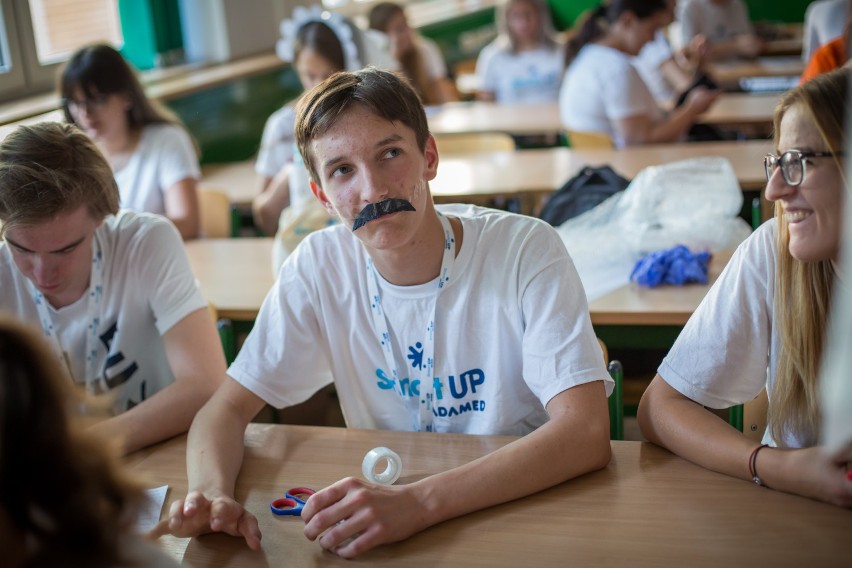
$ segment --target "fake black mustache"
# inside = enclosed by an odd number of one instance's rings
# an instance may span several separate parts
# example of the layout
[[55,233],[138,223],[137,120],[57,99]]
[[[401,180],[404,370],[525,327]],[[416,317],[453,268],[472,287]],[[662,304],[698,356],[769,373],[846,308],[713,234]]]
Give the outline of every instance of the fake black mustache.
[[364,207],[354,220],[352,228],[353,232],[360,228],[370,221],[374,220],[386,215],[402,211],[416,211],[412,204],[408,201],[404,199],[391,198],[375,203],[371,203]]

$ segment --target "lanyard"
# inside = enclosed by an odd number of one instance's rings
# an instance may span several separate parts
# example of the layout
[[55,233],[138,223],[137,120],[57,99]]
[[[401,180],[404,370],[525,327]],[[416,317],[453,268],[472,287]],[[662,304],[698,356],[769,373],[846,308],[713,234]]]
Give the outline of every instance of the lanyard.
[[[432,302],[431,315],[425,328],[426,334],[424,342],[422,362],[419,369],[412,368],[412,383],[418,378],[415,373],[420,372],[420,395],[418,420],[414,424],[415,430],[433,432],[433,416],[432,411],[434,395],[434,386],[433,382],[434,370],[435,318],[438,295],[450,279],[455,259],[455,242],[451,225],[447,218],[438,213],[444,232],[445,238],[442,262],[437,283],[437,289]],[[392,374],[394,382],[398,384],[401,377],[394,357],[388,323],[379,291],[379,277],[372,260],[368,255],[366,266],[368,274],[367,281],[374,330],[383,351],[388,369]]]
[[[86,359],[84,380],[88,392],[95,394],[107,391],[103,376],[96,379],[95,364],[97,349],[97,335],[100,322],[100,316],[98,310],[103,296],[103,259],[101,243],[97,232],[94,232],[92,262],[89,287],[86,292],[87,300],[87,306],[85,348],[85,355]],[[43,331],[59,361],[68,371],[72,375],[70,365],[65,359],[57,334],[58,330],[54,329],[53,319],[48,306],[48,301],[32,282],[28,280]]]

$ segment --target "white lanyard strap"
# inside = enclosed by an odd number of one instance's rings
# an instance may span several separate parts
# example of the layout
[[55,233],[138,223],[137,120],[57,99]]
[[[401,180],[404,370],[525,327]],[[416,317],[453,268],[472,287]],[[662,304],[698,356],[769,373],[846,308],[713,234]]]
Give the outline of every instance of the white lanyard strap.
[[[103,376],[96,376],[95,365],[97,350],[97,336],[100,323],[99,309],[103,293],[103,262],[102,247],[96,231],[93,238],[90,280],[90,285],[86,292],[87,300],[87,306],[85,348],[85,374],[84,379],[87,390],[92,394],[107,391]],[[43,331],[59,361],[73,379],[73,374],[58,339],[58,330],[54,327],[53,318],[48,307],[48,301],[42,292],[37,289],[33,283],[29,281],[31,291]]]
[[[413,429],[421,431],[433,432],[434,371],[435,320],[438,295],[450,279],[455,261],[455,241],[451,225],[447,218],[438,213],[444,231],[445,241],[441,267],[437,284],[437,289],[432,302],[431,315],[425,328],[426,335],[424,339],[422,361],[421,366],[412,368],[411,385],[418,379],[420,396],[417,420],[413,424]],[[372,260],[368,255],[366,266],[368,274],[367,281],[374,330],[384,353],[386,364],[396,386],[401,378],[395,358],[386,314],[384,310],[379,289],[379,277]]]

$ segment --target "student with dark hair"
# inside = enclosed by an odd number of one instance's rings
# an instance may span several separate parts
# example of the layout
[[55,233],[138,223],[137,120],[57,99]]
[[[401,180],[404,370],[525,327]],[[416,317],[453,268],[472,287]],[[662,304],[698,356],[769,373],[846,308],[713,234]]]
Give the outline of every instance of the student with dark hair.
[[132,68],[117,51],[108,45],[99,44],[80,48],[64,66],[59,77],[59,88],[66,120],[76,125],[93,139],[109,162],[119,187],[121,208],[164,215],[173,222],[185,240],[199,236],[200,220],[197,187],[200,171],[197,149],[189,135],[175,115],[146,96]]
[[437,174],[438,153],[419,98],[405,80],[391,73],[370,69],[335,75],[300,99],[295,135],[311,177],[311,189],[324,208],[342,220],[340,225],[310,234],[288,258],[222,388],[199,414],[188,436],[189,494],[172,505],[169,521],[159,528],[183,536],[215,531],[243,537],[253,549],[261,546],[257,519],[233,498],[246,425],[267,402],[280,408],[299,403],[333,380],[348,427],[459,433],[524,435],[521,439],[475,461],[406,485],[378,487],[349,477],[313,494],[302,513],[307,537],[341,556],[352,557],[381,544],[402,540],[434,524],[542,490],[606,465],[610,458],[607,395],[613,389],[591,324],[582,285],[560,238],[550,226],[538,219],[465,205],[435,207],[428,184]]
[[85,398],[69,384],[59,364],[41,338],[33,330],[3,315],[0,319],[0,548],[5,568],[120,568],[177,567],[175,562],[133,533],[135,518],[146,502],[141,486],[124,474],[105,440],[84,428],[83,417],[76,413],[82,408],[97,409],[97,402]]
[[566,54],[567,67],[559,96],[560,113],[563,125],[570,130],[609,135],[616,147],[650,143],[673,142],[684,138],[698,115],[708,109],[719,93],[702,87],[691,90],[683,104],[667,114],[660,109],[651,92],[633,65],[633,60],[667,18],[667,0],[610,0],[585,16],[578,25],[567,45]]

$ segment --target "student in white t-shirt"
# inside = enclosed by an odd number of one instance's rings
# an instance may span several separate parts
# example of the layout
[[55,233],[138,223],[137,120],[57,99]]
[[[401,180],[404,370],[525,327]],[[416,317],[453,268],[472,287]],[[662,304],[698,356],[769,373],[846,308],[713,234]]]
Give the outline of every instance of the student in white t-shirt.
[[70,387],[62,370],[38,332],[5,316],[0,316],[0,511],[0,548],[5,568],[63,567],[68,568],[177,568],[177,562],[135,534],[134,520],[147,504],[142,486],[123,471],[109,443],[83,428],[79,409],[93,407],[96,403]]
[[98,44],[81,48],[68,60],[59,77],[59,88],[66,120],[78,126],[93,139],[110,163],[119,187],[121,208],[164,215],[173,222],[184,239],[199,237],[200,219],[197,189],[200,172],[197,149],[179,119],[162,106],[147,98],[133,70],[118,52],[109,45]]
[[570,130],[605,134],[611,137],[616,147],[652,143],[673,142],[683,139],[697,116],[709,108],[719,94],[703,87],[692,89],[683,104],[666,115],[662,112],[652,94],[633,64],[633,60],[645,44],[649,42],[667,17],[666,0],[612,0],[585,15],[566,48],[566,61],[568,65],[559,94],[559,105],[562,124]]
[[[766,157],[768,181],[765,196],[776,203],[776,219],[763,224],[738,250],[680,335],[641,399],[638,416],[642,432],[646,438],[704,467],[775,489],[852,508],[852,480],[847,477],[850,455],[829,456],[820,445],[819,371],[833,289],[840,287],[846,294],[849,283],[836,280],[843,220],[843,201],[849,197],[842,159],[847,138],[844,132],[849,76],[847,69],[824,74],[782,95],[775,114],[776,152]],[[765,386],[769,399],[768,426],[759,445],[726,423],[727,408],[753,400]]]
[[548,6],[546,0],[507,0],[497,8],[496,20],[499,34],[496,39],[482,49],[476,63],[476,73],[478,81],[477,99],[502,103],[532,103],[553,102],[557,100],[563,67],[562,48],[556,39]]
[[108,394],[116,415],[95,425],[95,429],[116,437],[129,452],[186,431],[196,412],[221,382],[225,366],[223,351],[213,322],[192,274],[179,234],[171,223],[157,215],[118,209],[119,193],[109,165],[90,139],[73,125],[47,122],[18,128],[0,143],[0,221],[3,240],[0,244],[0,310],[40,328],[71,381],[95,394]]
[[681,0],[678,6],[678,14],[677,18],[680,23],[681,45],[687,45],[697,36],[702,36],[708,42],[708,59],[722,59],[734,57],[751,58],[758,56],[764,50],[764,42],[755,33],[743,0]]
[[817,49],[835,39],[844,35],[844,29],[850,9],[851,0],[817,0],[809,3],[804,16],[804,23],[802,53],[803,60],[806,64],[810,61]]
[[610,457],[606,396],[612,389],[592,327],[582,286],[561,240],[550,226],[533,218],[469,206],[434,207],[428,184],[437,174],[438,154],[417,95],[404,79],[387,72],[371,69],[336,75],[305,95],[299,103],[296,133],[318,200],[343,223],[309,235],[286,261],[225,384],[199,414],[189,435],[189,495],[172,505],[170,519],[159,528],[183,536],[215,531],[243,537],[251,548],[260,548],[260,535],[254,514],[235,501],[233,492],[247,424],[267,401],[279,407],[296,404],[333,380],[349,427],[406,430],[525,436],[479,460],[406,485],[378,487],[353,478],[341,480],[312,496],[302,514],[307,537],[343,557],[352,557],[378,545],[401,540],[439,522],[539,491],[605,465]]
[[435,43],[412,30],[407,21],[404,10],[400,5],[390,2],[380,2],[372,7],[369,14],[369,27],[386,34],[390,40],[391,52],[400,64],[400,70],[404,73],[420,96],[425,105],[436,105],[458,100],[459,96],[454,83],[448,76],[447,66],[439,49]]
[[664,29],[671,25],[675,16],[676,0],[666,0],[666,10],[653,39],[643,46],[633,62],[635,67],[650,90],[656,101],[661,105],[671,105],[679,96],[690,88],[699,77],[707,52],[706,40],[701,36],[694,37],[690,43],[677,51],[673,50]]

